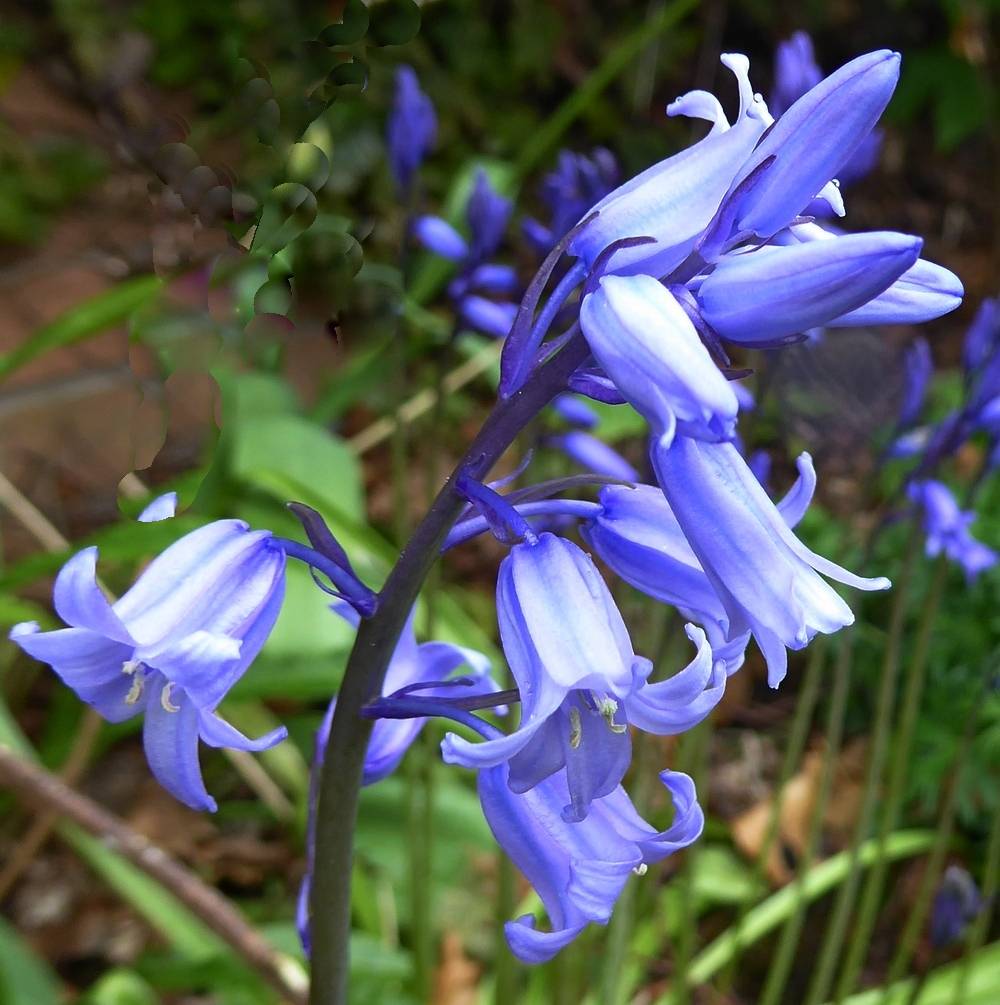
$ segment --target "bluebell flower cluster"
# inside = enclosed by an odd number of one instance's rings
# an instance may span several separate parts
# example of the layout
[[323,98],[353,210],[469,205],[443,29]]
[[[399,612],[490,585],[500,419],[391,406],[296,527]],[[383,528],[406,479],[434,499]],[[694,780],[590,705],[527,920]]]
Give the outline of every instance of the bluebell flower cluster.
[[[458,264],[449,296],[463,320],[504,339],[500,388],[509,423],[528,380],[562,352],[555,407],[575,428],[558,445],[604,477],[598,502],[557,498],[558,483],[500,494],[509,482],[484,484],[483,433],[442,493],[460,515],[454,527],[426,537],[446,549],[488,529],[509,549],[497,572],[496,604],[500,641],[516,687],[499,693],[482,654],[439,642],[417,643],[411,615],[396,644],[381,691],[363,712],[374,721],[363,780],[374,784],[395,769],[427,718],[437,715],[460,724],[441,741],[444,761],[476,771],[483,812],[500,845],[536,887],[548,917],[547,928],[526,917],[507,922],[511,951],[530,964],[548,960],[592,922],[607,923],[628,877],[694,842],[704,821],[691,778],[669,770],[660,773],[675,815],[664,831],[642,819],[624,789],[635,730],[666,736],[689,731],[713,711],[754,640],[775,688],[788,672],[788,653],[853,623],[853,612],[828,579],[863,590],[886,590],[888,579],[859,577],[809,549],[794,532],[817,488],[810,455],[798,457],[798,481],[776,505],[736,444],[739,412],[752,406],[728,355],[745,347],[781,347],[816,327],[921,322],[955,309],[964,291],[953,273],[920,258],[921,238],[887,231],[851,234],[824,228],[810,218],[817,199],[845,214],[837,177],[869,140],[898,80],[900,56],[887,50],[868,53],[821,79],[801,38],[780,59],[778,119],[751,87],[746,56],[721,57],[739,85],[739,107],[732,123],[713,94],[694,90],[671,103],[666,112],[708,121],[706,137],[611,190],[614,167],[605,155],[564,160],[547,183],[551,222],[528,225],[546,259],[516,307],[510,298],[522,287],[512,269],[494,262],[512,207],[479,172],[466,207],[466,235],[436,215],[416,218],[412,232],[426,247]],[[47,634],[21,624],[13,637],[110,719],[146,711],[146,748],[154,773],[169,790],[194,807],[213,808],[198,773],[197,741],[259,750],[284,734],[249,741],[219,719],[215,709],[260,648],[277,615],[286,557],[306,561],[349,620],[378,616],[382,600],[359,580],[343,550],[313,511],[294,505],[311,547],[222,520],[185,537],[154,562],[125,597],[111,606],[96,587],[92,549],[70,561],[56,583],[56,608],[70,628]],[[694,652],[689,662],[666,677],[635,649],[625,622],[593,557],[561,532],[566,520],[576,521],[585,544],[626,583],[679,611]],[[434,137],[433,110],[404,67],[389,128],[390,159],[401,190],[407,191]],[[580,396],[633,407],[649,426],[648,456],[656,484],[640,484],[638,471],[588,434],[594,417]],[[929,547],[947,552],[975,575],[988,558],[967,534],[968,517],[925,478],[913,482],[912,497],[925,514]],[[958,425],[1000,423],[1000,338],[987,318],[967,345],[971,403]],[[901,420],[916,423],[927,379],[927,356],[917,349]],[[478,712],[521,708],[505,733]],[[316,742],[318,771],[333,719],[332,704]],[[299,926],[308,945],[308,879],[300,903]]]
[[508,298],[519,290],[520,282],[515,270],[509,266],[489,261],[499,248],[512,212],[512,202],[493,188],[485,171],[481,169],[476,172],[466,208],[467,239],[442,217],[430,215],[420,216],[413,225],[413,236],[427,249],[456,263],[457,274],[448,287],[448,294],[462,320],[473,329],[496,338],[503,338],[510,330],[517,308]]

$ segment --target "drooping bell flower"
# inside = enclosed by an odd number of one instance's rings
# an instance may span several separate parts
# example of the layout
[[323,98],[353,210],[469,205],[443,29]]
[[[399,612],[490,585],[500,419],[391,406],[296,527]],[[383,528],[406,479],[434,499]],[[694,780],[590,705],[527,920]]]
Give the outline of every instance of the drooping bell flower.
[[1000,298],[986,298],[981,304],[965,336],[963,351],[963,364],[968,375],[972,375],[982,367],[996,352],[1000,345]]
[[[659,483],[683,533],[727,613],[729,638],[749,629],[767,660],[769,685],[776,687],[787,673],[787,648],[803,649],[817,632],[832,633],[854,621],[850,608],[818,573],[859,589],[878,590],[890,587],[887,578],[860,578],[811,551],[796,537],[732,443],[707,443],[679,436],[669,448],[654,442],[650,453]],[[811,499],[814,478],[799,475],[810,491],[801,493]],[[807,455],[799,461],[811,472]]]
[[[715,659],[724,661],[728,675],[740,667],[749,635],[747,629],[730,636],[730,620],[727,610],[691,548],[663,492],[656,486],[639,485],[634,487],[610,485],[603,488],[600,494],[601,512],[581,526],[581,532],[587,542],[610,568],[632,586],[651,597],[677,608],[683,617],[702,626],[711,642]],[[807,510],[815,485],[815,474],[807,454],[799,459],[800,478],[776,507],[785,523],[791,528],[795,527]]]
[[762,345],[818,327],[869,302],[885,290],[918,260],[922,239],[889,231],[846,235],[778,247],[765,247],[746,253],[724,256],[710,275],[703,281],[696,294],[703,317],[721,337],[731,341],[749,345]]
[[506,923],[505,933],[512,952],[525,963],[536,964],[547,961],[579,935],[589,923],[606,924],[629,876],[643,874],[648,866],[693,843],[700,836],[704,820],[691,779],[683,773],[664,771],[659,776],[672,798],[675,819],[667,830],[660,832],[643,820],[620,785],[593,802],[586,820],[566,823],[559,812],[569,796],[564,772],[556,773],[527,792],[515,794],[509,786],[505,762],[479,772],[478,789],[485,817],[499,844],[539,894],[552,926],[550,931],[539,930],[530,914]]
[[[418,644],[414,631],[412,611],[403,628],[386,672],[382,690],[386,696],[412,688],[424,697],[454,697],[456,693],[466,696],[493,693],[499,689],[490,675],[490,663],[487,657],[475,650],[439,641]],[[306,836],[307,868],[298,892],[296,908],[296,925],[306,956],[311,952],[310,898],[311,878],[315,860],[315,814],[319,799],[318,787],[336,707],[335,697],[330,703],[317,731],[311,772]],[[381,780],[393,772],[422,729],[426,718],[416,717],[399,719],[381,718],[374,721],[364,759],[362,783],[365,787]],[[336,603],[330,609],[356,628],[360,617],[348,603]],[[453,678],[454,671],[464,666],[472,673],[463,674],[463,686],[449,686],[446,681]],[[413,687],[440,681],[440,687]],[[493,711],[503,715],[507,709],[499,704]]]
[[[387,696],[419,684],[431,685],[440,681],[440,687],[420,687],[419,694],[425,697],[451,697],[490,694],[498,691],[499,687],[490,675],[490,660],[476,650],[441,641],[417,642],[413,624],[415,612],[411,613],[404,626],[386,672],[382,692]],[[425,723],[425,718],[387,719],[375,720],[364,761],[363,785],[370,785],[386,777],[394,771]],[[339,603],[332,606],[332,610],[356,628],[360,620],[357,612],[347,604]],[[446,683],[461,668],[465,668],[461,675],[464,683],[459,687]],[[336,697],[329,705],[328,717],[332,717],[336,702]]]
[[983,572],[997,564],[999,557],[997,552],[971,535],[968,528],[976,519],[975,511],[963,511],[949,488],[940,481],[929,479],[912,483],[908,489],[909,498],[921,509],[926,537],[925,549],[928,556],[933,557],[943,553],[954,562],[962,567],[968,581],[973,581]]
[[[171,794],[194,809],[214,811],[217,803],[205,790],[198,761],[199,740],[211,746],[256,751],[267,749],[286,737],[284,726],[252,741],[218,716],[215,709],[255,658],[275,623],[284,594],[285,554],[268,531],[253,531],[241,520],[218,520],[186,535],[153,560],[129,590],[112,605],[96,583],[97,548],[86,548],[68,561],[57,577],[54,589],[54,609],[70,627],[42,633],[35,622],[16,624],[9,635],[27,654],[49,664],[66,685],[110,722],[121,722],[145,712],[143,743],[152,773]],[[173,500],[157,500],[139,519],[160,519],[173,514]]]
[[437,120],[433,105],[428,97],[421,89],[415,72],[411,67],[404,65],[396,69],[393,101],[387,125],[387,143],[389,164],[399,190],[405,195],[410,191],[415,174],[435,142],[437,130]]
[[722,61],[737,77],[740,93],[740,107],[735,124],[731,127],[715,97],[702,91],[690,92],[668,106],[666,114],[709,118],[714,127],[703,140],[653,166],[611,192],[594,207],[600,215],[575,238],[568,249],[590,268],[604,249],[627,237],[650,236],[654,243],[617,250],[607,264],[610,272],[664,276],[683,261],[717,212],[721,202],[767,126],[765,105],[753,92],[748,79],[749,60],[739,54],[723,54]]
[[735,393],[710,356],[688,316],[672,294],[650,276],[605,276],[584,299],[579,316],[582,331],[598,362],[620,392],[649,422],[656,436],[669,442],[675,433],[713,440],[729,439],[734,435],[738,404]]
[[491,767],[509,759],[512,785],[525,792],[565,766],[570,796],[562,811],[566,820],[583,820],[593,800],[615,789],[630,761],[629,722],[661,735],[683,731],[704,718],[721,698],[725,682],[725,667],[717,661],[703,632],[695,627],[688,633],[698,650],[690,665],[665,682],[647,684],[651,662],[634,654],[622,617],[591,559],[571,542],[546,532],[533,541],[516,545],[501,565],[496,592],[502,646],[521,695],[522,715],[517,731],[479,743],[448,733],[441,746],[445,761],[473,768]]
[[900,55],[889,50],[880,50],[857,57],[814,86],[781,115],[741,167],[733,182],[733,191],[770,158],[775,158],[754,186],[746,191],[734,216],[734,232],[769,238],[793,221],[835,177],[867,137],[887,105],[899,78]]

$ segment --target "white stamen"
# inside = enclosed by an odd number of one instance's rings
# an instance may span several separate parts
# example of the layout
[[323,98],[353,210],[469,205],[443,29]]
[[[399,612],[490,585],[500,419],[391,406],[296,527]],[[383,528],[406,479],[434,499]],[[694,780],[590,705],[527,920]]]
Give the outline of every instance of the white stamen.
[[128,675],[133,675],[142,665],[142,661],[135,659],[131,659],[124,662],[122,666],[122,673]]
[[637,876],[643,876],[647,873],[648,869],[648,865],[645,863],[640,863],[639,865],[633,868],[632,872]]
[[136,674],[132,679],[130,688],[124,700],[127,705],[135,705],[140,699],[142,695],[144,686],[144,675],[140,674]]
[[173,704],[171,700],[171,694],[174,686],[173,682],[168,682],[161,691],[161,704],[164,710],[170,713],[174,713],[180,711],[180,706]]

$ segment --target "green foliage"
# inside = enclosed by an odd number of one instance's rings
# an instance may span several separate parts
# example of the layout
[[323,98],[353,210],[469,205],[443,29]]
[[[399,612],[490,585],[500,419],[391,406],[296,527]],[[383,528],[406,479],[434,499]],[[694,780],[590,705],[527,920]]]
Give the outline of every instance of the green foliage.
[[0,917],[0,1005],[56,1005],[60,1000],[58,981],[50,969],[27,947],[9,924]]

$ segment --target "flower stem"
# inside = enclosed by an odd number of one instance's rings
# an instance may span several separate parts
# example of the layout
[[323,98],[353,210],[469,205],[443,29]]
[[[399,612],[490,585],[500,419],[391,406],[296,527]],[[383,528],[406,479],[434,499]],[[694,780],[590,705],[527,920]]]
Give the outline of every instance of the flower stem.
[[809,821],[805,845],[793,887],[795,900],[794,911],[787,918],[760,997],[760,1005],[777,1005],[783,995],[798,945],[808,903],[807,886],[818,846],[835,770],[842,743],[853,652],[851,637],[845,636],[839,640],[832,695],[826,721],[826,744],[819,783]]
[[590,354],[585,342],[579,336],[532,375],[518,392],[497,405],[412,536],[386,580],[375,616],[362,622],[344,674],[320,780],[319,801],[316,816],[316,860],[312,891],[313,960],[312,1005],[346,1005],[348,998],[348,947],[350,931],[350,880],[355,825],[364,756],[372,723],[361,716],[360,709],[380,692],[386,669],[406,618],[450,528],[465,504],[454,488],[458,470],[482,479],[523,428],[566,384],[569,376]]
[[[755,888],[763,886],[767,873],[767,867],[778,833],[787,787],[804,751],[818,696],[821,673],[826,664],[828,641],[823,637],[815,639],[807,663],[805,677],[796,707],[769,814],[764,838],[754,863],[753,884]],[[720,989],[724,994],[731,988],[735,978],[737,964],[742,953],[743,928],[752,903],[748,898],[741,903],[737,918],[732,928],[736,948],[719,983]]]
[[826,999],[842,949],[860,878],[861,869],[856,854],[871,827],[888,750],[893,704],[899,670],[909,591],[918,554],[921,529],[914,523],[907,546],[903,568],[897,582],[875,711],[875,722],[867,772],[864,783],[861,808],[852,839],[852,868],[845,882],[839,889],[818,961],[804,1001],[806,1005],[816,1005]]
[[[931,639],[948,573],[948,558],[942,554],[935,564],[930,592],[921,614],[921,620],[913,653],[907,665],[905,685],[878,838],[880,848],[884,847],[890,833],[896,829],[903,800],[915,729],[929,660]],[[856,983],[862,967],[876,920],[885,882],[888,863],[880,856],[868,876],[860,903],[852,937],[834,999],[838,1002],[851,992]]]

